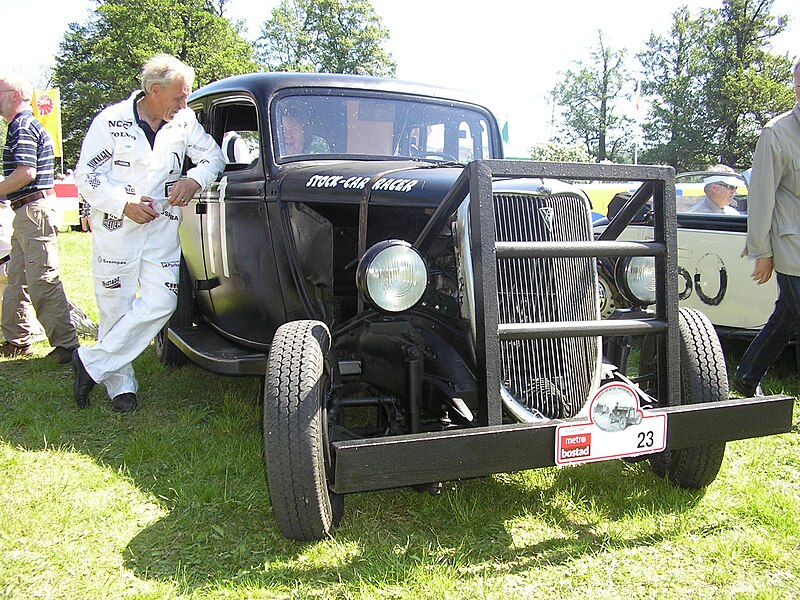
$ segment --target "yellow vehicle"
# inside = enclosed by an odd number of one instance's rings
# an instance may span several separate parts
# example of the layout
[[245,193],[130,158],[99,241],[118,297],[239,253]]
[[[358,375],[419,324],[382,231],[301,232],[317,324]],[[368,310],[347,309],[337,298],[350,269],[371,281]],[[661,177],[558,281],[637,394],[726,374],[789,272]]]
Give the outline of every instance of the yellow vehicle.
[[591,205],[592,211],[604,216],[608,214],[608,207],[612,199],[619,193],[634,193],[641,183],[637,182],[604,182],[596,181],[589,183],[578,185],[581,189],[589,198]]
[[[601,182],[597,181],[585,184],[579,186],[589,198],[593,212],[606,216],[608,212],[609,205],[615,196],[620,193],[634,193],[639,186],[639,182],[622,183],[616,182]],[[708,171],[680,173],[676,178],[676,212],[686,212],[703,199],[705,195],[703,187],[703,178],[708,176]],[[736,208],[742,213],[746,213],[747,188],[743,179],[741,186],[736,190]]]

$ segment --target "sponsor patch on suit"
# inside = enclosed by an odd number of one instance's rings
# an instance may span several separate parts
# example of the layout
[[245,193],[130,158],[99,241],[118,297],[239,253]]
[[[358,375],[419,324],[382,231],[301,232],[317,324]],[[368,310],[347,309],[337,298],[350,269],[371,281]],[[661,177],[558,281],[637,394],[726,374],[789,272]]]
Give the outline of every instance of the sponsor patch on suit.
[[109,214],[110,213],[104,213],[104,216],[102,222],[103,227],[109,231],[114,232],[122,227],[122,219]]

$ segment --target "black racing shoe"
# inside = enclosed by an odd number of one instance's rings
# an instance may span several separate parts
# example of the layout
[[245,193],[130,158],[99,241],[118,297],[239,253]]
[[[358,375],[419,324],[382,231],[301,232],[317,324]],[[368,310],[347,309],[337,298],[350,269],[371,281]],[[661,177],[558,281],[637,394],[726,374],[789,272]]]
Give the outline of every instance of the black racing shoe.
[[747,383],[743,380],[737,377],[734,377],[731,383],[731,388],[743,397],[749,398],[750,397],[763,397],[764,393],[760,384],[753,384]]
[[89,394],[96,384],[86,370],[81,360],[77,349],[75,349],[72,354],[71,362],[74,373],[74,382],[73,386],[74,396],[76,403],[79,408],[86,408],[90,405],[89,400]]
[[135,393],[123,393],[113,397],[111,405],[113,411],[121,413],[126,413],[134,411],[137,407],[137,399]]
[[47,357],[51,357],[55,358],[58,363],[62,364],[66,364],[70,363],[72,359],[73,353],[77,348],[77,346],[71,348],[63,347],[54,347],[52,351],[48,353]]

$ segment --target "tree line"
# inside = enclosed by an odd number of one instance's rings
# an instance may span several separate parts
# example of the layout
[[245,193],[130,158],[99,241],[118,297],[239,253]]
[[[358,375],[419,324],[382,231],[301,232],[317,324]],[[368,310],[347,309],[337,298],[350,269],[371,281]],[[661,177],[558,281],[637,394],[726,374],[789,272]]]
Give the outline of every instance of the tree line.
[[[626,50],[613,48],[600,32],[587,60],[576,61],[573,68],[561,73],[561,80],[549,93],[557,117],[557,133],[550,142],[533,147],[531,152],[534,159],[633,162],[673,165],[678,171],[701,169],[713,163],[722,163],[741,169],[749,168],[759,132],[770,119],[790,109],[795,103],[789,57],[768,52],[772,40],[787,28],[789,16],[772,14],[773,0],[723,0],[721,8],[700,10],[693,15],[685,5],[674,12],[669,31],[651,34],[644,50],[636,55],[640,69],[635,76],[628,65]],[[631,114],[634,102],[648,106],[638,124]]]
[[[692,13],[684,6],[674,12],[668,31],[652,33],[643,51],[635,55],[638,67],[630,67],[627,49],[614,48],[600,32],[586,59],[575,61],[549,93],[557,132],[549,142],[531,148],[531,158],[545,160],[634,162],[673,165],[678,171],[697,169],[718,161],[741,169],[749,167],[758,132],[769,119],[794,105],[789,56],[769,53],[771,40],[787,28],[789,16],[773,14],[773,0],[722,0],[721,7]],[[61,88],[64,164],[75,165],[85,131],[99,110],[137,90],[140,67],[147,57],[157,52],[169,52],[195,67],[197,86],[228,76],[257,71],[306,71],[395,76],[396,64],[384,46],[390,35],[369,0],[280,0],[253,43],[243,37],[244,24],[226,18],[228,0],[99,0],[85,23],[70,23],[60,44],[50,84]]]
[[260,35],[253,44],[243,37],[244,24],[226,19],[227,0],[99,0],[87,22],[70,24],[59,47],[51,83],[61,89],[64,157],[65,164],[75,164],[84,135],[92,119],[102,108],[127,96],[140,86],[138,79],[142,64],[151,55],[160,52],[172,54],[195,68],[197,87],[228,76],[252,72],[282,70],[320,72],[356,73],[392,77],[397,66],[383,46],[390,35],[368,0],[282,0],[262,27]]

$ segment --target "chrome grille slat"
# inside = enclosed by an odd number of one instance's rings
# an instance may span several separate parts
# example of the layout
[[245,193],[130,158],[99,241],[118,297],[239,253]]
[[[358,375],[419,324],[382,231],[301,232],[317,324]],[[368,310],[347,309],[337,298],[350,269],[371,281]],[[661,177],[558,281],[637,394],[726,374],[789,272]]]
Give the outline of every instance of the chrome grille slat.
[[[594,381],[598,360],[599,338],[568,337],[562,338],[512,340],[501,341],[501,381],[520,403],[550,418],[564,418],[576,415],[586,402]],[[596,272],[592,258],[546,257],[542,258],[499,258],[497,270],[499,324],[592,320],[597,319]],[[509,242],[532,241],[583,241],[593,239],[584,199],[568,194],[548,196],[496,193],[494,197],[496,240]]]

